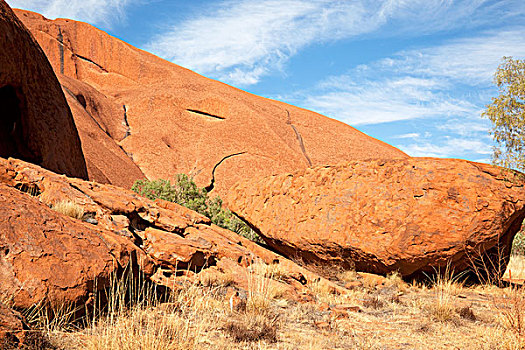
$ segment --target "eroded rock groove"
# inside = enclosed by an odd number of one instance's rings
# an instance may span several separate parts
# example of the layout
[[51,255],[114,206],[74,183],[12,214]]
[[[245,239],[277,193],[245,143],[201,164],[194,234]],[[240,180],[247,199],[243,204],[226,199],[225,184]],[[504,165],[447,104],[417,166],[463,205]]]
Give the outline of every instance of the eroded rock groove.
[[198,110],[190,109],[185,109],[189,112],[204,116],[213,118],[221,120],[225,120],[225,118],[220,116],[211,114],[206,112],[203,112]]
[[128,137],[131,133],[130,132],[130,128],[127,117],[127,109],[126,105],[123,105],[124,114],[123,118],[123,122],[122,123],[127,129],[126,128],[126,133],[124,137],[121,141]]
[[303,140],[301,135],[295,126],[292,124],[291,119],[290,112],[286,109],[287,115],[287,119],[286,123],[291,126],[291,127],[294,131],[300,147],[302,152],[310,167],[313,165],[311,160],[308,155],[305,148]]
[[59,53],[60,63],[60,73],[63,74],[64,74],[64,52],[63,39],[63,35],[61,31],[61,28],[59,28],[59,32],[57,36]]
[[79,54],[74,53],[74,57],[75,56],[96,66],[104,72],[108,72],[105,68],[90,59],[83,56],[77,55]]
[[224,157],[216,164],[212,170],[212,178],[210,184],[207,186],[205,188],[207,192],[211,192],[214,188],[215,178],[215,172],[218,166],[227,159],[236,156],[241,155],[246,153],[248,152],[245,151],[241,152],[235,153]]

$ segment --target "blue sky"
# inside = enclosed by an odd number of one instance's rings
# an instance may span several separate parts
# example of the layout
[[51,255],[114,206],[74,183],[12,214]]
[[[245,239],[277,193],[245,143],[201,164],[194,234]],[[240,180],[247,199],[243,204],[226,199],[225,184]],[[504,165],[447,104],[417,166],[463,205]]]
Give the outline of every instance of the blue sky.
[[50,18],[65,17],[88,22],[129,43],[202,74],[259,95],[280,100],[315,111],[347,123],[372,136],[394,145],[412,156],[450,157],[489,162],[492,151],[492,142],[489,134],[490,122],[480,117],[484,107],[497,92],[492,82],[492,76],[503,56],[525,59],[525,0],[490,1],[486,0],[285,0],[191,0],[6,0],[11,6],[37,11]]

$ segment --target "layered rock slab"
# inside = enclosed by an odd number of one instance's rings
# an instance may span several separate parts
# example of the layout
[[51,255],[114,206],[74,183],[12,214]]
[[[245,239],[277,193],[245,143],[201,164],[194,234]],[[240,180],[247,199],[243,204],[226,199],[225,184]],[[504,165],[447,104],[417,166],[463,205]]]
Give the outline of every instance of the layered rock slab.
[[16,189],[0,184],[0,271],[1,280],[0,295],[13,300],[14,305],[20,308],[28,308],[47,300],[69,304],[76,304],[87,299],[88,295],[108,286],[111,277],[116,275],[119,270],[138,258],[146,259],[145,255],[130,242],[119,236],[60,214]]
[[[139,196],[134,192],[110,185],[104,185],[58,175],[34,165],[14,159],[0,159],[0,223],[0,296],[11,297],[16,308],[27,308],[37,303],[88,302],[91,293],[108,286],[112,276],[116,278],[129,263],[141,270],[146,279],[173,289],[183,288],[185,281],[199,282],[202,271],[212,271],[231,275],[239,288],[249,288],[247,282],[253,274],[249,269],[254,264],[280,264],[287,273],[287,280],[270,282],[280,284],[290,298],[309,292],[310,285],[323,285],[337,293],[344,293],[346,290],[232,232],[213,225],[208,218],[179,205],[159,200],[155,202]],[[83,209],[83,219],[75,219],[49,208],[60,201],[67,201]]]
[[[31,30],[46,53],[56,72],[90,85],[118,107],[119,112],[112,114],[114,125],[123,122],[128,125],[129,135],[123,139],[118,134],[110,134],[149,179],[175,179],[176,173],[192,174],[198,185],[223,196],[234,183],[241,179],[292,171],[308,167],[358,159],[379,158],[406,158],[406,154],[391,146],[370,137],[345,124],[310,111],[253,95],[219,82],[209,79],[129,45],[85,23],[62,19],[51,21],[38,14],[26,11],[16,11],[20,18]],[[100,172],[106,174],[105,165],[99,165]],[[107,176],[110,182],[117,184],[114,179]],[[89,154],[88,161],[97,156]]]
[[15,15],[4,0],[0,0],[0,59],[0,157],[16,157],[32,162],[59,173],[87,179],[87,171],[78,134],[69,108],[53,70],[43,51],[28,30]]
[[288,257],[298,257],[307,262],[354,267],[361,271],[383,274],[396,271],[405,276],[414,276],[423,272],[432,272],[449,264],[454,271],[459,272],[469,268],[473,262],[483,256],[488,256],[487,264],[506,265],[514,235],[518,232],[525,217],[525,193],[523,176],[494,166],[460,160],[423,158],[414,159],[361,161],[311,169],[241,182],[233,188],[228,198],[232,210],[251,224],[271,247]]

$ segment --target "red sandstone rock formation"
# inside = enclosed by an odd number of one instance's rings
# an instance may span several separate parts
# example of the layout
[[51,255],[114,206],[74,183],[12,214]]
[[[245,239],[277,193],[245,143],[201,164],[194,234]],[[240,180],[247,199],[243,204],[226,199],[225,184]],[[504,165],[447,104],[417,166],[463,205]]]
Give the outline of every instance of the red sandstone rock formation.
[[41,165],[58,173],[62,173],[77,177],[87,178],[86,164],[81,150],[79,137],[70,111],[53,70],[42,50],[29,32],[4,1],[0,0],[0,126],[0,157],[16,157]]
[[[379,158],[406,158],[405,154],[393,147],[370,137],[343,123],[300,108],[256,96],[202,76],[133,47],[87,24],[66,19],[48,20],[35,13],[17,10],[18,16],[30,29],[46,53],[56,72],[90,85],[101,94],[90,93],[93,103],[103,99],[114,107],[103,121],[109,136],[115,140],[148,178],[174,179],[177,173],[194,174],[196,182],[223,196],[229,187],[240,179],[293,171],[311,166],[330,164],[358,159]],[[116,175],[131,167],[129,163],[119,163],[120,169],[112,169],[110,165],[97,161],[104,157],[84,145],[91,177],[100,180],[105,176],[110,183],[119,184]],[[121,123],[126,125],[127,138],[122,136]],[[73,109],[78,124],[80,118],[87,118]],[[135,171],[128,178],[137,178],[142,175]],[[96,119],[100,120],[88,106],[86,110]],[[112,151],[113,156],[122,160],[122,155]]]
[[[247,289],[251,266],[256,262],[262,264],[280,264],[287,273],[285,280],[267,282],[280,285],[290,299],[307,292],[312,281],[338,292],[344,292],[344,289],[232,232],[211,224],[209,219],[180,205],[160,200],[156,202],[140,197],[135,193],[115,186],[99,184],[57,175],[32,164],[13,159],[5,160],[0,158],[0,258],[0,296],[11,296],[16,308],[27,308],[34,304],[63,302],[78,303],[89,301],[89,294],[108,286],[111,274],[115,276],[130,262],[140,267],[146,278],[171,288],[177,288],[186,280],[199,280],[202,271],[230,274],[239,288]],[[85,214],[83,220],[68,217],[50,208],[59,201],[70,201],[83,208]]]
[[19,344],[23,343],[24,334],[24,330],[28,329],[24,321],[22,316],[17,312],[8,308],[7,306],[0,302],[0,349],[17,349]]
[[128,135],[127,127],[123,121],[119,121],[115,116],[123,115],[124,111],[122,107],[94,89],[90,86],[75,79],[69,78],[63,75],[59,75],[63,90],[74,117],[81,141],[88,171],[89,179],[102,183],[109,183],[130,189],[135,180],[145,178],[145,176],[132,160],[119,145],[118,141],[122,140]]
[[242,182],[233,188],[228,199],[232,209],[260,231],[265,241],[276,250],[289,257],[297,256],[308,262],[318,262],[329,265],[355,266],[358,270],[383,274],[398,270],[404,277],[425,272],[434,272],[434,268],[442,268],[449,263],[456,273],[465,270],[478,256],[486,254],[495,264],[500,257],[504,267],[508,259],[512,241],[525,217],[525,193],[523,177],[489,165],[459,160],[422,158],[412,158],[403,160],[358,161],[335,166],[328,166]]

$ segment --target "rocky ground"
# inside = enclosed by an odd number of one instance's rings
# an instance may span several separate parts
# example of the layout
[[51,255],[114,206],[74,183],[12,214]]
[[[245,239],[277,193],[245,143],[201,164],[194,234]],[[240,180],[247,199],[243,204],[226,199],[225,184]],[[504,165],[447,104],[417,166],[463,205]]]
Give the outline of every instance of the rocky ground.
[[[356,287],[344,295],[336,295],[323,288],[318,288],[311,299],[298,302],[286,300],[279,290],[273,289],[258,278],[263,275],[279,280],[284,272],[277,269],[253,268],[247,277],[251,281],[245,305],[236,303],[234,295],[230,297],[232,276],[221,274],[210,275],[180,291],[171,295],[169,301],[150,304],[143,300],[128,310],[114,306],[109,314],[90,319],[86,328],[76,329],[65,321],[48,324],[37,311],[32,318],[39,324],[48,340],[47,347],[59,349],[522,349],[524,344],[522,324],[525,313],[525,293],[520,289],[485,285],[469,286],[462,285],[460,276],[451,276],[422,283],[407,284],[396,275],[385,277],[347,272],[336,273],[337,283],[352,284]],[[514,257],[510,267],[517,272],[525,266],[524,257]],[[233,298],[233,309],[229,303]]]

